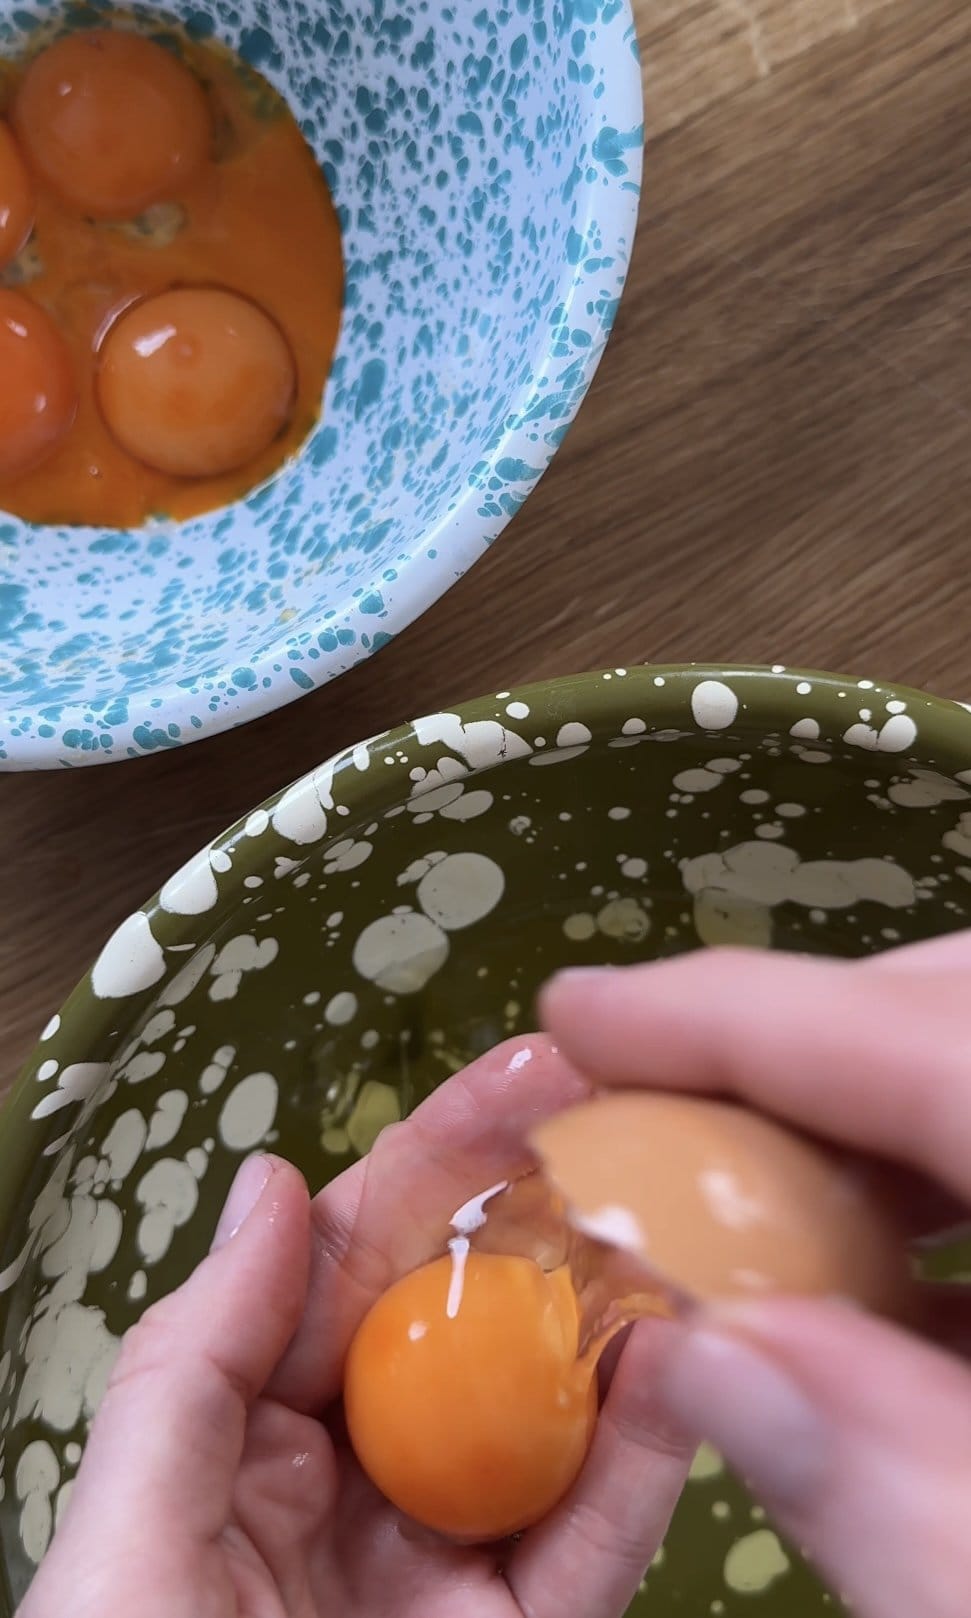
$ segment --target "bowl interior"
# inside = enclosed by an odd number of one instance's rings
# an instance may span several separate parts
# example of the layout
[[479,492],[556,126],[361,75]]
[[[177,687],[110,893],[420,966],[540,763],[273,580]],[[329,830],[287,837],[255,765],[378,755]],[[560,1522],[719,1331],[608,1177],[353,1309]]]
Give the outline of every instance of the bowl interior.
[[[121,1332],[202,1255],[240,1155],[265,1142],[298,1161],[315,1189],[369,1146],[377,1131],[474,1055],[532,1024],[534,992],[550,971],[565,964],[635,961],[726,941],[855,957],[968,925],[971,900],[971,715],[932,698],[811,676],[649,670],[593,676],[482,701],[359,746],[269,802],[204,851],[119,930],[40,1044],[7,1109],[0,1143],[0,1613],[9,1618],[69,1486]],[[700,1459],[663,1555],[648,1577],[651,1613],[745,1614],[753,1591],[766,1590],[765,1611],[801,1618],[832,1613],[814,1579],[707,1451]]]
[[[183,0],[167,9],[132,7],[137,25],[167,37],[165,19],[234,47],[286,96],[327,176],[341,218],[346,275],[345,318],[319,426],[299,456],[247,500],[187,524],[158,523],[132,533],[30,527],[0,513],[0,761],[17,766],[116,758],[176,745],[288,701],[372,652],[440,594],[496,537],[544,470],[584,395],[613,321],[633,241],[641,157],[640,77],[628,3],[486,7],[469,0],[439,8],[423,0],[397,0],[392,10],[367,0],[274,0]],[[0,1],[0,56],[16,56],[29,39],[57,27],[47,0]],[[115,7],[88,0],[65,13],[72,27],[96,23]]]

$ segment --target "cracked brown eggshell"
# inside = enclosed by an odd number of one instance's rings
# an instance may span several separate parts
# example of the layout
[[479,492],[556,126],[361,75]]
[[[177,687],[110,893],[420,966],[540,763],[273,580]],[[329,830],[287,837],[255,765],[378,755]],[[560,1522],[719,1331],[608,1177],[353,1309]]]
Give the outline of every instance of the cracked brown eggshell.
[[652,1271],[695,1300],[780,1293],[843,1297],[890,1316],[906,1313],[911,1274],[902,1230],[862,1167],[763,1115],[730,1103],[640,1090],[607,1094],[545,1120],[530,1137],[545,1173],[564,1198],[571,1222],[585,1234],[640,1255]]

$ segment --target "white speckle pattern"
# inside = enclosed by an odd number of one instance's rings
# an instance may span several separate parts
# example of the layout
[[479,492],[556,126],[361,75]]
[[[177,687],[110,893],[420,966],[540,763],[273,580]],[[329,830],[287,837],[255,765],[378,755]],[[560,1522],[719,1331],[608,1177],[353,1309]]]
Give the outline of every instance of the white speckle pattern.
[[188,960],[186,964],[164,987],[159,998],[159,1005],[173,1007],[188,999],[198,984],[205,976],[210,968],[216,952],[214,944],[207,944]]
[[124,1182],[132,1171],[144,1151],[150,1133],[144,1117],[141,1111],[132,1107],[117,1117],[105,1137],[102,1149],[106,1163],[107,1177],[110,1182]]
[[596,919],[598,931],[605,937],[627,943],[639,944],[646,938],[650,930],[650,917],[636,899],[628,897],[611,900],[598,912]]
[[441,817],[446,820],[465,821],[477,818],[491,808],[494,801],[492,793],[484,789],[474,791],[464,791],[461,796],[443,806],[440,811]]
[[304,846],[316,843],[327,833],[328,815],[335,807],[332,793],[333,777],[333,762],[322,766],[296,783],[283,794],[271,815],[271,823],[279,836],[295,844]]
[[701,1443],[695,1455],[690,1472],[690,1481],[700,1481],[722,1476],[724,1472],[724,1463],[721,1456],[708,1443]]
[[216,955],[211,966],[212,981],[209,991],[210,1000],[217,1001],[235,998],[244,973],[264,970],[273,963],[278,953],[278,942],[270,937],[258,942],[253,935],[242,935],[230,941]]
[[199,1088],[204,1095],[213,1094],[221,1087],[236,1056],[236,1048],[227,1045],[219,1048],[214,1052],[211,1062],[207,1064],[200,1075]]
[[94,1094],[108,1071],[106,1063],[78,1063],[67,1066],[59,1076],[57,1088],[48,1092],[33,1109],[31,1115],[35,1119],[42,1119],[75,1103],[83,1103]]
[[691,697],[691,709],[696,724],[705,731],[714,731],[726,729],[733,724],[737,716],[739,705],[737,696],[731,687],[719,680],[705,680],[695,687]]
[[218,887],[211,859],[211,851],[207,847],[189,861],[163,885],[159,895],[159,902],[162,909],[176,915],[187,916],[201,915],[214,907],[218,898]]
[[722,785],[725,778],[724,775],[708,768],[691,768],[679,772],[673,778],[672,784],[678,792],[694,794],[708,792]]
[[842,738],[847,744],[873,751],[896,753],[906,752],[914,745],[918,733],[915,721],[908,715],[898,712],[888,719],[879,730],[862,721],[849,727]]
[[959,817],[956,827],[947,831],[942,838],[942,846],[966,859],[971,859],[971,812],[964,812]]
[[275,1121],[279,1096],[279,1089],[276,1078],[268,1072],[255,1072],[242,1079],[233,1087],[220,1113],[218,1129],[221,1141],[230,1151],[243,1152],[252,1150],[265,1141]]
[[569,722],[562,725],[556,733],[556,747],[561,748],[572,748],[578,746],[586,747],[592,740],[592,733],[586,725],[579,722]]
[[266,810],[258,809],[251,814],[244,823],[243,835],[247,837],[261,837],[269,825],[269,816]]
[[892,783],[887,790],[887,797],[890,802],[902,807],[916,809],[931,809],[946,803],[966,800],[971,794],[957,782],[934,770],[912,767],[908,779]]
[[361,1088],[346,1126],[348,1144],[362,1157],[370,1151],[382,1130],[401,1119],[401,1105],[397,1090],[390,1085],[370,1078]]
[[365,863],[372,851],[373,844],[365,840],[357,842],[353,839],[345,839],[329,848],[323,868],[325,875],[354,870]]
[[418,885],[417,897],[426,916],[448,932],[466,928],[481,920],[495,909],[504,894],[505,880],[503,871],[493,859],[478,853],[452,854],[433,867]]
[[380,918],[366,927],[359,936],[353,952],[353,964],[362,977],[393,993],[412,994],[423,988],[444,964],[449,952],[448,935],[426,916],[412,911],[405,911]]
[[586,912],[579,912],[567,917],[563,922],[562,929],[566,938],[573,942],[587,942],[597,934],[597,925],[595,917],[591,914]]
[[358,999],[351,991],[340,991],[331,998],[326,1007],[324,1013],[325,1021],[333,1026],[343,1026],[351,1022],[358,1012]]
[[722,853],[705,854],[683,862],[682,875],[686,890],[697,898],[731,895],[750,906],[762,905],[770,909],[787,902],[801,906],[845,910],[864,900],[892,909],[905,909],[915,904],[917,895],[913,877],[895,862],[871,857],[848,861],[824,860],[803,862],[796,851],[779,843],[748,842]]
[[186,1092],[179,1090],[171,1090],[161,1096],[150,1122],[145,1149],[149,1151],[159,1150],[170,1145],[178,1135],[189,1106],[189,1098]]
[[162,950],[152,934],[148,918],[143,912],[135,912],[122,923],[104,947],[91,971],[92,992],[100,999],[122,999],[148,988],[158,982],[165,974],[165,958]]
[[46,1551],[52,1535],[54,1520],[52,1500],[60,1481],[61,1470],[56,1456],[48,1441],[40,1439],[29,1444],[22,1452],[15,1474],[15,1487],[17,1499],[21,1503],[20,1530],[24,1550],[29,1559],[36,1564],[40,1562]]
[[137,1246],[145,1263],[150,1266],[164,1259],[170,1248],[175,1232],[190,1220],[198,1202],[198,1190],[195,1178],[185,1162],[170,1157],[158,1160],[144,1175],[136,1187],[135,1197],[143,1211],[136,1235]]
[[789,1571],[790,1562],[776,1535],[769,1530],[761,1529],[739,1540],[733,1545],[726,1558],[724,1570],[725,1584],[738,1594],[762,1594]]

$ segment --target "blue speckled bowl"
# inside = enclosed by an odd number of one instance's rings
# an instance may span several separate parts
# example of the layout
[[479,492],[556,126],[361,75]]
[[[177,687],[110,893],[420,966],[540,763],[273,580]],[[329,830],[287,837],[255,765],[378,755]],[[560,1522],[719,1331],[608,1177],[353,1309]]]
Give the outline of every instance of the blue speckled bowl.
[[[166,14],[234,46],[286,94],[327,173],[342,218],[347,275],[346,314],[321,423],[300,456],[244,502],[182,525],[161,522],[134,532],[34,528],[0,514],[0,769],[43,768],[123,759],[229,728],[312,690],[378,649],[442,594],[497,537],[548,465],[590,383],[614,319],[635,233],[642,144],[640,75],[629,0],[393,0],[205,0],[181,0]],[[0,0],[0,56],[18,53],[29,30],[56,10],[44,0]],[[141,18],[158,18],[158,8],[135,8]]]

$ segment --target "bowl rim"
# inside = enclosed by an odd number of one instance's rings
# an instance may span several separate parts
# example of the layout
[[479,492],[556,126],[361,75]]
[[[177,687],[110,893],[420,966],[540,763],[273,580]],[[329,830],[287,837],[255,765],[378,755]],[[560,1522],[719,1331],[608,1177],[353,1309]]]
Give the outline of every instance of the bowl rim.
[[[409,749],[427,745],[429,734],[439,750],[466,764],[469,779],[532,751],[531,739],[580,723],[595,743],[617,738],[634,713],[644,720],[646,734],[675,730],[685,735],[793,735],[793,715],[811,711],[819,743],[848,745],[848,724],[870,734],[853,742],[863,751],[893,753],[906,763],[971,776],[971,706],[906,686],[780,666],[679,664],[638,666],[554,678],[461,703],[346,748],[274,794],[215,837],[180,869],[220,854],[216,899],[204,914],[176,915],[162,904],[163,886],[137,912],[168,962],[162,975],[124,998],[96,999],[90,989],[93,962],[30,1052],[0,1110],[0,1263],[30,1178],[59,1132],[57,1114],[41,1129],[31,1115],[39,1098],[52,1088],[51,1051],[67,1043],[70,1063],[108,1064],[127,1038],[127,1032],[185,963],[187,946],[198,952],[239,906],[248,878],[266,873],[284,848],[297,865],[354,827],[354,816],[373,818],[407,796]],[[298,842],[278,834],[271,818],[283,804],[303,800],[318,812],[328,794],[334,803],[323,830]],[[876,730],[856,720],[861,705],[874,714],[874,725],[907,714],[916,720],[918,732],[909,748],[878,747]],[[737,697],[737,712],[713,727],[696,717],[694,701],[700,686]],[[438,734],[443,724],[465,749],[464,756]],[[4,1290],[4,1271],[0,1267],[0,1296]]]
[[[615,259],[619,292],[604,316],[600,338],[576,356],[577,384],[554,446],[529,441],[518,412],[509,411],[501,438],[486,456],[486,471],[506,459],[521,462],[529,471],[517,485],[517,508],[488,518],[478,515],[481,490],[468,481],[454,509],[440,515],[399,571],[377,634],[359,633],[351,646],[320,647],[315,661],[292,665],[296,643],[283,624],[272,648],[245,658],[256,679],[250,686],[234,688],[233,669],[241,661],[238,649],[200,676],[204,689],[194,695],[185,674],[132,694],[116,691],[109,702],[125,696],[129,714],[108,733],[112,745],[69,747],[61,740],[67,731],[92,734],[91,699],[74,698],[63,703],[32,702],[17,708],[15,696],[0,696],[0,773],[122,762],[167,747],[187,745],[240,726],[309,694],[378,652],[421,616],[492,547],[545,474],[584,402],[611,335],[631,263],[636,238],[643,159],[644,96],[637,32],[630,0],[621,0],[612,65],[610,122],[633,138],[623,175],[598,170],[597,206],[603,241],[600,255]],[[582,301],[588,277],[577,273],[563,301],[566,314]],[[211,713],[204,692],[232,688],[236,693]],[[320,620],[300,635],[301,642],[332,626]],[[588,97],[587,117],[600,115],[603,103]],[[52,725],[43,710],[56,707],[59,717]],[[577,97],[588,95],[579,83]]]

